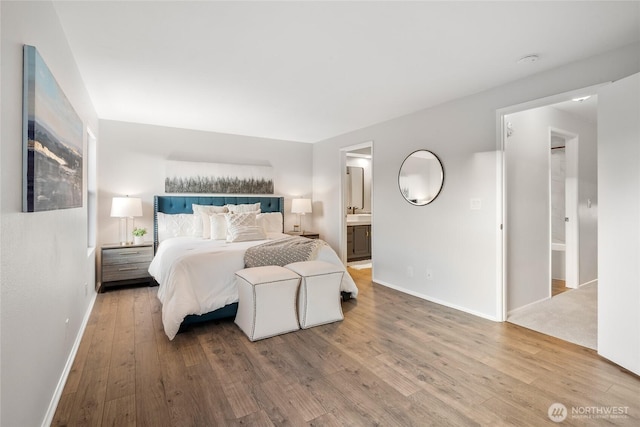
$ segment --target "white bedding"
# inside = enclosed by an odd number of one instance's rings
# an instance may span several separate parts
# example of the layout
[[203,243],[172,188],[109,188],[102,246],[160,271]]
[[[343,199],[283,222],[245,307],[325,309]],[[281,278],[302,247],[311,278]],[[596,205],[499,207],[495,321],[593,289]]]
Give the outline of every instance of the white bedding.
[[[159,284],[158,297],[162,304],[162,318],[165,332],[170,339],[174,338],[184,318],[191,314],[201,315],[238,301],[238,294],[235,282],[235,272],[244,268],[244,252],[250,247],[272,240],[288,236],[280,233],[268,233],[268,240],[228,243],[223,240],[212,240],[194,237],[177,237],[168,239],[162,242],[149,268],[149,272]],[[317,259],[335,264],[343,267],[342,262],[330,246],[324,244],[318,252]],[[342,291],[349,292],[356,298],[358,290],[353,280],[345,270],[341,287]]]

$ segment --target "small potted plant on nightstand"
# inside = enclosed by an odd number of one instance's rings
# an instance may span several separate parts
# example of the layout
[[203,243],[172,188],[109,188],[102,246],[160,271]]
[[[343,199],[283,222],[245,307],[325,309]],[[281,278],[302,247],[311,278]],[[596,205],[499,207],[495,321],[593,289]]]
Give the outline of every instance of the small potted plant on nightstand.
[[133,232],[132,233],[134,237],[134,244],[140,244],[144,243],[144,236],[147,232],[146,228],[134,228]]

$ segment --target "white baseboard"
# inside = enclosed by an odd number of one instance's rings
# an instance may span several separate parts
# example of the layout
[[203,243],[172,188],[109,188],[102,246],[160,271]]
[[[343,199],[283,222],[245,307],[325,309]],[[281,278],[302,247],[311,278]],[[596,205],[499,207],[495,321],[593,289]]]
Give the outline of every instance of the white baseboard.
[[94,293],[86,312],[72,348],[58,383],[42,424],[42,427],[49,427],[51,424],[55,415],[56,410],[64,389],[67,380],[77,353],[94,305],[97,297],[97,293]]
[[594,279],[590,281],[580,284],[579,287],[581,287],[594,283],[598,282],[598,278]]
[[507,313],[507,318],[511,315],[515,314],[519,311],[526,309],[528,307],[543,301],[550,299],[552,297],[544,297],[544,298],[537,300],[525,305],[509,311]]
[[494,316],[487,315],[487,314],[468,309],[468,308],[460,306],[444,301],[410,290],[396,286],[374,278],[371,280],[376,283],[395,290],[441,305],[473,315],[479,317],[496,322],[501,322],[501,320]]

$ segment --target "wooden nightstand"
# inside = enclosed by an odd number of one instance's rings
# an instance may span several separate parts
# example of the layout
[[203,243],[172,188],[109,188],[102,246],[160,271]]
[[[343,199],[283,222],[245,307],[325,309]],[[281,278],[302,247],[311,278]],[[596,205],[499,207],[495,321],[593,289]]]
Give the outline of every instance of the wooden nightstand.
[[137,245],[122,246],[118,244],[110,244],[102,246],[101,251],[102,260],[100,293],[108,287],[114,287],[128,285],[137,283],[152,282],[152,278],[148,272],[149,265],[153,257],[153,244],[151,242]]
[[294,236],[299,236],[311,239],[319,239],[319,233],[308,231],[300,232],[290,231],[285,233],[286,234]]

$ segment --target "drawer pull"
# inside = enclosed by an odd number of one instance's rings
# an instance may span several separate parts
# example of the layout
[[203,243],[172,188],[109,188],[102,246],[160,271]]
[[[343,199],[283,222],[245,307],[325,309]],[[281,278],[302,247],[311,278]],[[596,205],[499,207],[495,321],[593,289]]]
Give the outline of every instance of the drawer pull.
[[136,270],[139,268],[135,267],[122,267],[124,268],[119,268],[118,271],[127,271]]
[[122,252],[117,255],[133,255],[140,254],[140,252],[138,251],[134,252]]

